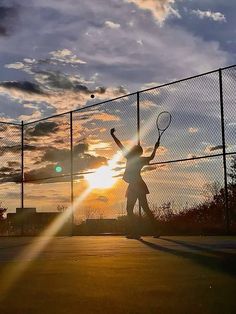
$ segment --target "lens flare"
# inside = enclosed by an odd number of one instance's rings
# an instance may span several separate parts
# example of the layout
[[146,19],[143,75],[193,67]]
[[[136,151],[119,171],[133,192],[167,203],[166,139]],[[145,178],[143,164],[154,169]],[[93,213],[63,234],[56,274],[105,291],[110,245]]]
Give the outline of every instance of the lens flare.
[[62,172],[62,167],[60,166],[56,166],[55,169],[56,172],[58,173]]

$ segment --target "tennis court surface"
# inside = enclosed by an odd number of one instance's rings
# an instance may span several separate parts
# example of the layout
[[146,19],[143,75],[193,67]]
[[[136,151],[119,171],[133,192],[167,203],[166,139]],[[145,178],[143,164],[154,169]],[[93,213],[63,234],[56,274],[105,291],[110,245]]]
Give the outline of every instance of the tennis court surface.
[[235,314],[236,304],[235,300],[236,290],[236,237],[163,237],[159,239],[144,237],[140,240],[129,240],[123,237],[115,236],[99,236],[97,237],[62,237],[54,238],[48,243],[48,238],[0,238],[0,313],[8,314],[57,313],[144,313],[204,313],[208,314],[217,313]]

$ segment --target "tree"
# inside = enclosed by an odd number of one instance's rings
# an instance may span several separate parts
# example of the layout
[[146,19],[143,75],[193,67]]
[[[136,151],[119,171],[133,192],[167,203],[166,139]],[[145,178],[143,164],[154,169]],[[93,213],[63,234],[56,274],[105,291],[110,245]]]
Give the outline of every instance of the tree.
[[2,207],[2,201],[0,204],[0,221],[3,220],[7,219],[6,218],[5,214],[7,210],[7,208]]
[[230,169],[228,176],[230,177],[231,181],[229,185],[228,186],[229,208],[230,206],[230,217],[234,222],[236,219],[236,156],[233,156],[231,160]]
[[220,183],[217,181],[213,182],[211,182],[204,184],[202,190],[201,194],[202,194],[206,201],[206,202],[210,202],[216,198],[216,197],[220,195],[221,191],[222,188]]
[[236,156],[233,156],[231,160],[230,168],[230,172],[228,173],[228,177],[229,176],[231,180],[230,184],[232,185],[236,185]]

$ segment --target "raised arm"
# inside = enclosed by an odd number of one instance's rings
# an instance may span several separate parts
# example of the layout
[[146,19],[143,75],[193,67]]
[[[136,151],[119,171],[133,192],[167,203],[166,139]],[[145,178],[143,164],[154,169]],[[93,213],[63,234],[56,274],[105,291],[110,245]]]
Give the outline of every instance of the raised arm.
[[115,133],[115,128],[112,128],[110,131],[110,133],[118,147],[124,152],[125,152],[125,148],[118,138],[115,136],[114,131]]
[[160,144],[160,140],[159,138],[155,145],[153,150],[152,154],[148,157],[149,161],[153,160],[156,154],[156,152]]

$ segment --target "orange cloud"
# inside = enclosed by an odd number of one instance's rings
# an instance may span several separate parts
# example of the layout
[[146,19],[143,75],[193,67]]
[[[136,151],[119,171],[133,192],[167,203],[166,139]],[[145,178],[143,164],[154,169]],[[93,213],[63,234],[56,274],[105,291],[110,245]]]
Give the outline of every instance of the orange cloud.
[[161,24],[166,20],[168,16],[173,15],[179,18],[180,18],[180,16],[179,12],[175,9],[173,7],[175,0],[158,0],[160,1],[154,0],[126,0],[126,2],[130,2],[135,4],[138,7],[143,10],[147,10],[151,12],[154,18]]

